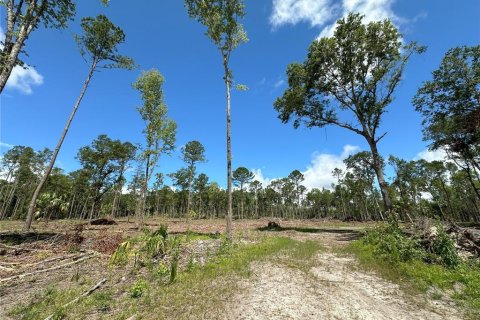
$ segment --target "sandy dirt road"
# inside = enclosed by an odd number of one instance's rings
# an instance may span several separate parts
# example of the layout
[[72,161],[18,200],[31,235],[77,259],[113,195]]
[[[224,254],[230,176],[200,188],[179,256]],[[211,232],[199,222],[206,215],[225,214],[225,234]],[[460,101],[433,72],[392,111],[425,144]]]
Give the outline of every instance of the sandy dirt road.
[[233,301],[233,307],[227,311],[226,319],[270,319],[353,319],[370,320],[403,319],[407,320],[422,319],[444,319],[449,320],[462,319],[462,314],[454,306],[453,301],[433,300],[424,295],[410,296],[404,293],[398,285],[389,282],[374,274],[358,269],[355,258],[330,252],[329,248],[341,246],[355,237],[355,233],[340,229],[311,234],[292,232],[288,236],[303,240],[307,239],[319,241],[327,250],[316,255],[313,266],[306,272],[271,261],[253,266],[254,276],[242,284],[242,289]]

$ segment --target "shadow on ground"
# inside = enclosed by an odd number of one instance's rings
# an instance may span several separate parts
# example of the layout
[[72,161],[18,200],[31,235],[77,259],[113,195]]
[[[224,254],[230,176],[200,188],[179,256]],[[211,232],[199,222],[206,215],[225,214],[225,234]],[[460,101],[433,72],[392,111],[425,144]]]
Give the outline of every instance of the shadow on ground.
[[38,241],[42,241],[50,239],[54,237],[62,236],[61,234],[50,232],[29,232],[25,233],[13,232],[9,232],[7,233],[0,233],[0,243],[12,245],[18,245],[24,243],[32,243]]
[[331,228],[322,228],[300,227],[269,227],[267,226],[258,228],[256,229],[260,231],[281,232],[285,232],[292,231],[304,233],[308,233],[319,234],[323,233],[334,234],[338,235],[337,240],[340,241],[351,241],[359,239],[362,235],[361,231],[349,229]]

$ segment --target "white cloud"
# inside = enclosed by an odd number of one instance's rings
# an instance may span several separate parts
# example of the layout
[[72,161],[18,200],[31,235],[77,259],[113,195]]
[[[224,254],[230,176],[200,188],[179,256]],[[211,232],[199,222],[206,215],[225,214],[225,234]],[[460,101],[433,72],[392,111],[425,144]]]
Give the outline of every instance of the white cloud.
[[422,159],[425,160],[429,162],[434,161],[447,161],[447,155],[446,151],[441,149],[433,151],[431,151],[427,149],[425,149],[417,154],[414,158],[414,160],[418,160]]
[[312,26],[322,26],[326,21],[330,20],[335,11],[338,9],[338,5],[333,5],[331,0],[273,0],[273,10],[270,18],[270,22],[273,27],[279,27],[286,24],[292,24],[294,25],[300,22],[308,22]]
[[[37,72],[35,68],[31,66],[25,65],[25,69],[19,66],[14,67],[8,80],[7,79],[6,87],[12,89],[17,90],[24,94],[33,94],[32,86],[37,86],[43,84],[43,76]],[[0,42],[4,41],[5,37],[5,34],[2,28],[0,26]],[[1,44],[0,48],[4,48]]]
[[257,180],[258,181],[262,184],[262,187],[265,187],[269,185],[275,179],[265,178],[261,170],[262,169],[252,169],[251,171],[254,175],[253,181]]
[[[312,156],[311,162],[303,172],[305,179],[302,184],[309,190],[313,188],[323,188],[330,189],[332,188],[332,184],[337,182],[335,177],[333,177],[332,172],[335,168],[346,170],[346,166],[343,162],[344,159],[360,150],[359,146],[347,145],[344,146],[341,154],[337,155],[333,154],[315,152]],[[278,178],[269,178],[265,177],[260,169],[254,169],[250,170],[254,173],[254,180],[261,182],[263,187],[265,187]]]
[[332,171],[336,168],[344,170],[346,169],[345,165],[343,162],[344,159],[360,150],[359,146],[345,145],[341,154],[339,155],[321,153],[323,154],[314,153],[312,157],[311,163],[303,173],[305,177],[303,184],[307,189],[318,188],[322,188],[331,189],[332,183],[336,183],[336,178],[332,176]]
[[26,95],[32,94],[33,90],[32,91],[32,86],[37,86],[43,84],[43,76],[38,73],[34,67],[28,66],[25,69],[19,66],[15,66],[6,84],[6,88],[15,89]]
[[392,6],[395,0],[342,0],[340,4],[336,2],[328,0],[273,0],[273,9],[270,18],[271,25],[275,28],[288,24],[294,25],[300,22],[307,22],[313,27],[318,27],[322,29],[319,37],[327,37],[332,36],[336,26],[336,20],[346,16],[351,12],[357,12],[365,15],[364,22],[369,22],[383,20],[387,18],[398,24],[406,20],[393,13]]

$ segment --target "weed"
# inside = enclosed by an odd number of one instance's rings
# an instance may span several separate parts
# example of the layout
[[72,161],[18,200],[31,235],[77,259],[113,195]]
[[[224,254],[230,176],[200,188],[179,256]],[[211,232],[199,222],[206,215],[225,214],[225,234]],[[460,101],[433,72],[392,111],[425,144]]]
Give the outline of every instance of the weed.
[[125,241],[119,245],[112,255],[109,262],[110,264],[119,265],[125,265],[128,261],[129,253],[132,247],[132,243],[129,241]]
[[[421,259],[415,259],[403,262],[394,262],[383,255],[378,255],[378,248],[364,240],[359,240],[351,243],[345,250],[345,252],[352,253],[358,258],[361,267],[370,270],[374,270],[387,279],[400,284],[405,290],[414,291],[411,293],[425,292],[433,287],[446,292],[454,292],[450,296],[460,304],[467,307],[467,312],[473,319],[480,319],[480,263],[477,261],[459,262],[456,268],[451,268],[441,265],[428,263]],[[457,286],[461,284],[460,289],[454,290],[454,286]]]
[[159,228],[155,231],[154,231],[152,235],[155,236],[161,236],[165,239],[166,239],[168,235],[167,228],[168,228],[165,224],[161,224]]
[[170,283],[173,283],[175,280],[177,276],[178,263],[179,259],[179,253],[177,249],[173,254],[171,259],[170,266],[170,280],[169,278]]
[[145,281],[143,279],[139,279],[135,284],[130,290],[130,297],[135,298],[140,298],[143,294],[147,286]]

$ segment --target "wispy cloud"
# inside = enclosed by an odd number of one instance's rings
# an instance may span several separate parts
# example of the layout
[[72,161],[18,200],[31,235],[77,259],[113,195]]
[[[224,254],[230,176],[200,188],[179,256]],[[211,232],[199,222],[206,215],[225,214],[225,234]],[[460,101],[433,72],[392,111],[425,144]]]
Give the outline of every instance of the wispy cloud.
[[[16,66],[14,67],[10,76],[6,84],[6,88],[13,89],[25,94],[29,95],[33,93],[32,86],[37,86],[43,84],[43,77],[35,68],[31,66],[25,65],[24,67]],[[5,39],[5,34],[2,28],[0,26],[0,42],[3,42]],[[0,44],[0,49],[4,47]]]
[[274,87],[277,88],[278,88],[284,85],[285,84],[285,80],[281,79],[279,80],[276,82],[275,81]]
[[320,37],[325,37],[332,36],[336,26],[336,20],[345,16],[352,12],[358,12],[366,16],[364,21],[367,22],[383,20],[388,18],[398,25],[407,20],[398,16],[393,12],[392,7],[395,0],[343,0],[339,2],[330,0],[273,0],[273,9],[270,18],[271,25],[275,28],[289,24],[294,25],[301,22],[309,23],[313,27],[321,28]]
[[4,148],[6,149],[10,149],[14,146],[13,145],[3,142],[0,141],[0,149]]

